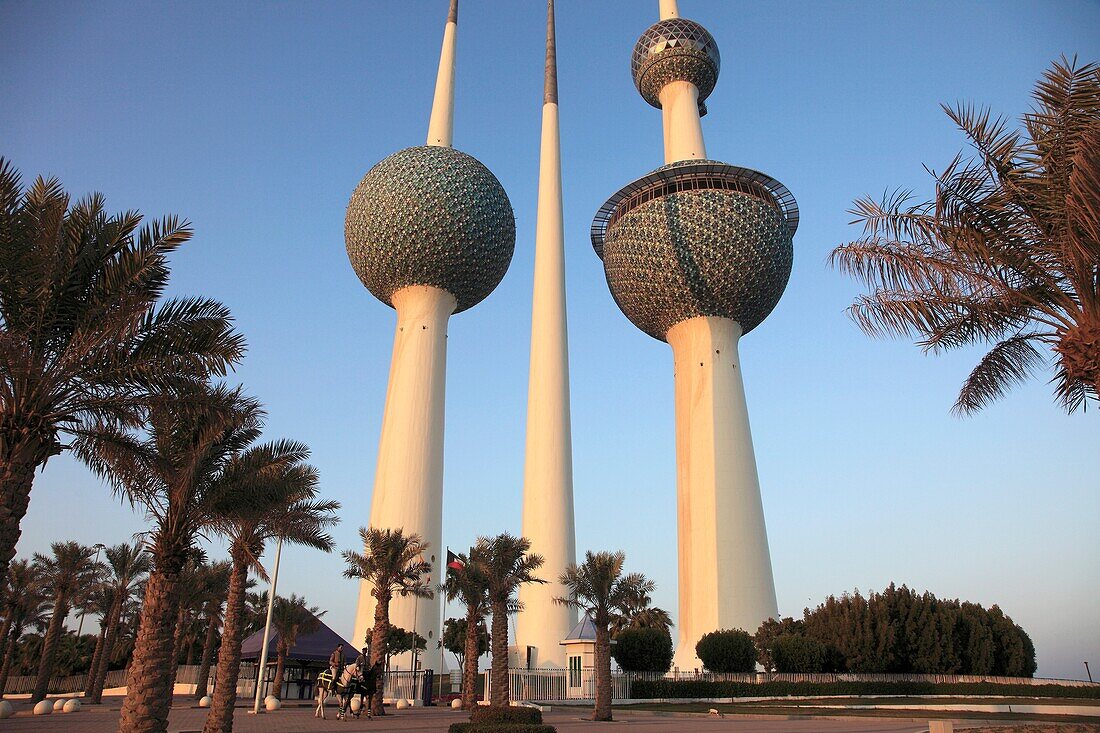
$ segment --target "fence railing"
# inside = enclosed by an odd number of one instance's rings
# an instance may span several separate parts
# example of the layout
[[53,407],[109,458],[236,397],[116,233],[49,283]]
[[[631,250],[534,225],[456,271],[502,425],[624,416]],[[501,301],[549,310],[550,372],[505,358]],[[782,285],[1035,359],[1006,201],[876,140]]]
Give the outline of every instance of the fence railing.
[[[611,694],[613,700],[630,699],[632,682],[643,680],[719,681],[749,684],[762,684],[770,682],[798,682],[821,683],[850,682],[923,682],[941,684],[963,684],[982,683],[1028,685],[1096,686],[1100,684],[1076,680],[1006,677],[982,675],[817,673],[812,674],[782,673],[716,674],[691,672],[647,673],[614,671],[611,676]],[[509,694],[513,701],[545,701],[594,700],[596,679],[593,668],[578,669],[555,669],[509,670]],[[491,673],[484,671],[485,701],[491,697]]]
[[[88,681],[88,674],[52,678],[48,687],[48,692],[61,694],[81,692],[86,689]],[[3,694],[29,694],[33,691],[37,677],[36,675],[9,676]],[[115,687],[125,685],[127,670],[115,670],[107,673],[105,688]]]

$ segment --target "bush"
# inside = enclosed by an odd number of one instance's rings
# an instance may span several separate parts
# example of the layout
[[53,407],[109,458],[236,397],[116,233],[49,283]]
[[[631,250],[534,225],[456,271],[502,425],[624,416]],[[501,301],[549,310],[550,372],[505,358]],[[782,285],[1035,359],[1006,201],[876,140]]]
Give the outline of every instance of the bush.
[[715,631],[704,635],[696,645],[695,651],[707,670],[717,673],[739,673],[755,671],[756,653],[753,637],[741,629]]
[[904,696],[931,695],[1010,696],[1100,699],[1100,686],[1022,685],[987,683],[966,683],[946,684],[923,682],[858,682],[848,681],[825,683],[799,682],[780,682],[748,683],[715,681],[658,679],[632,681],[630,697],[637,699],[671,698],[689,698],[816,696],[897,695]]
[[792,634],[782,634],[776,638],[772,644],[771,653],[777,671],[783,673],[816,673],[823,671],[826,655],[825,646],[819,641],[814,638]]
[[671,666],[673,658],[673,648],[671,635],[667,630],[651,628],[628,628],[618,633],[611,648],[611,653],[617,663],[624,671],[653,672],[666,673]]
[[556,733],[556,729],[552,726],[539,724],[489,723],[459,722],[461,723],[452,723],[449,727],[449,733]]
[[521,706],[498,707],[486,706],[475,706],[471,712],[470,719],[472,723],[483,724],[543,724],[542,712],[537,708]]

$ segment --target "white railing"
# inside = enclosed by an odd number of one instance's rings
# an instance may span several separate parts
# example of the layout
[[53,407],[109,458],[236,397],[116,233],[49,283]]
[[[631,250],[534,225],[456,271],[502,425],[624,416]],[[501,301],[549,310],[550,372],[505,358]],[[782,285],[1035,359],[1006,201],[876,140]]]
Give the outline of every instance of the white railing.
[[[921,682],[941,684],[968,684],[983,683],[1029,685],[1100,686],[1100,684],[1076,680],[1069,680],[971,675],[819,673],[814,674],[774,673],[721,674],[689,672],[647,673],[613,671],[611,676],[613,701],[631,698],[631,686],[634,681],[649,680],[702,681],[731,682],[747,684],[761,684],[771,682],[810,683],[863,682]],[[578,700],[593,700],[595,696],[595,673],[591,667],[578,670],[556,669],[509,670],[509,692],[511,700],[541,702]],[[491,692],[491,672],[484,671],[484,699],[489,700]]]

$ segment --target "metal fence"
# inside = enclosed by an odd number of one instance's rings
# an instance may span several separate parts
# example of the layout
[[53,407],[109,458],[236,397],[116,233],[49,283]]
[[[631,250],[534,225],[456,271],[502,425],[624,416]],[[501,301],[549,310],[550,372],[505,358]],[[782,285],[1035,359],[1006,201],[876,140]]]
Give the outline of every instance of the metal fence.
[[[88,675],[73,675],[62,677],[54,677],[49,684],[47,692],[61,694],[79,692],[86,690],[88,679]],[[9,676],[3,694],[29,694],[33,692],[37,676],[33,675]],[[114,670],[107,673],[105,688],[116,687],[125,684],[127,670]]]
[[[611,676],[612,700],[630,699],[632,682],[644,680],[716,681],[749,684],[761,684],[772,682],[834,683],[839,682],[921,682],[941,684],[965,684],[982,683],[1026,685],[1100,686],[1093,683],[1075,680],[1006,677],[978,675],[821,673],[810,674],[776,673],[720,674],[697,672],[643,673],[614,671]],[[509,694],[513,701],[545,701],[592,700],[595,696],[595,675],[592,667],[578,670],[556,669],[509,670]],[[491,693],[491,674],[487,670],[483,673],[485,684],[484,700],[489,700]]]

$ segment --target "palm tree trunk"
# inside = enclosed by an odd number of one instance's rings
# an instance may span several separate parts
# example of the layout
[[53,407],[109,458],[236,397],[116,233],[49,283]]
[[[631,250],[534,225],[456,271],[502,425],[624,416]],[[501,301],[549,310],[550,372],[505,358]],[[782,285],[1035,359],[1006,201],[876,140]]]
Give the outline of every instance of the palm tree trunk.
[[186,609],[180,607],[177,612],[177,618],[173,638],[173,648],[170,666],[170,677],[173,689],[178,672],[179,660],[183,652],[185,631]]
[[277,659],[275,676],[273,684],[273,690],[269,693],[277,698],[281,699],[286,657],[288,652],[288,647],[284,639],[281,634],[277,650]]
[[168,714],[172,704],[172,655],[175,644],[175,624],[178,612],[180,574],[185,560],[183,552],[176,552],[167,557],[158,558],[146,584],[140,624],[127,677],[127,693],[122,708],[119,727],[120,733],[165,733],[168,723]]
[[[371,665],[373,669],[380,669],[379,663],[383,662],[387,656],[386,641],[389,631],[389,607],[390,597],[387,591],[378,594],[375,611],[375,620],[372,632],[370,648],[371,652]],[[380,678],[376,682],[376,688],[370,702],[372,716],[385,716],[383,703],[384,685],[384,679]]]
[[54,659],[58,642],[60,637],[64,621],[69,612],[67,600],[64,596],[58,596],[54,603],[54,609],[43,644],[36,681],[31,697],[32,704],[45,699],[54,669]]
[[83,697],[87,698],[91,696],[91,692],[95,681],[96,675],[98,671],[99,661],[103,653],[103,647],[105,642],[107,614],[106,613],[101,621],[101,626],[100,631],[97,637],[96,645],[86,674],[85,687]]
[[91,704],[100,704],[110,663],[113,655],[118,636],[123,604],[123,598],[117,598],[112,605],[105,627],[107,632],[104,643],[104,649],[99,659],[92,682],[90,698]]
[[476,704],[476,683],[478,663],[479,635],[481,619],[476,614],[467,612],[466,621],[466,630],[464,648],[462,686],[462,709],[472,710]]
[[202,733],[231,733],[233,725],[233,713],[240,667],[241,646],[245,621],[245,598],[247,589],[248,559],[243,549],[235,547],[230,549],[233,565],[230,574],[222,633],[222,641],[218,657],[216,680],[211,708]]
[[44,463],[48,457],[57,453],[56,442],[53,438],[23,426],[12,424],[0,417],[0,578],[7,578],[9,562],[14,556],[21,533],[20,524],[27,511],[32,486],[36,469]]
[[0,699],[3,696],[14,660],[19,632],[19,626],[13,626],[9,637],[5,637],[4,642],[4,652],[2,666],[0,666]]
[[491,640],[491,653],[492,659],[491,676],[490,707],[507,707],[510,703],[510,697],[508,667],[508,621],[506,607],[504,603],[493,602],[492,607]]
[[207,694],[208,689],[209,677],[213,656],[213,652],[219,621],[216,615],[209,619],[204,642],[194,697],[200,699]]
[[610,658],[610,636],[605,618],[601,624],[598,620],[595,624],[596,630],[596,640],[594,657],[596,685],[595,695],[596,694],[594,711],[592,717],[593,721],[612,721]]

